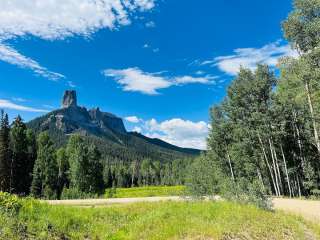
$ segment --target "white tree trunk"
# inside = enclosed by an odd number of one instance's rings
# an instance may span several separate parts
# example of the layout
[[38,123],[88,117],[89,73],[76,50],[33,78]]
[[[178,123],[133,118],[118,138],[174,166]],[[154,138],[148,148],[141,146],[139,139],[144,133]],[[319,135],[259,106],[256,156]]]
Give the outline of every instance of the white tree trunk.
[[270,164],[268,160],[268,159],[265,148],[262,141],[260,134],[258,132],[257,136],[258,134],[258,138],[260,145],[261,149],[263,153],[264,158],[268,168],[271,178],[273,186],[277,196],[278,196],[278,189],[277,189],[273,174]]
[[282,144],[280,144],[280,147],[283,160],[284,164],[285,172],[287,181],[288,187],[290,198],[292,197],[292,192],[290,182],[288,171],[287,166],[285,155],[283,149]]
[[227,154],[227,157],[230,169],[231,173],[232,180],[235,181],[235,178],[233,169],[230,156],[228,150],[226,150]]
[[278,195],[276,196],[280,196],[281,194],[280,190],[278,177],[276,165],[276,161],[274,156],[272,147],[270,138],[268,139],[269,143],[269,147],[270,151],[273,164],[273,168],[275,179],[277,191]]
[[309,84],[307,81],[305,84],[306,95],[307,94],[309,108],[311,116],[312,122],[314,133],[315,143],[319,154],[320,156],[320,143],[319,136],[316,123],[314,111],[313,104],[311,96],[311,92],[310,89]]

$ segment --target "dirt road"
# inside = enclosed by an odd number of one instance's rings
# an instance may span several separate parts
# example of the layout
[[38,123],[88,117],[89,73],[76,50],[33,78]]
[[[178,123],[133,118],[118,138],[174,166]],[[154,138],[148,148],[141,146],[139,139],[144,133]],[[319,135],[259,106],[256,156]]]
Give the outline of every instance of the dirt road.
[[[98,199],[76,200],[55,200],[45,201],[50,204],[55,205],[82,206],[105,206],[113,204],[126,204],[142,202],[148,202],[171,201],[184,201],[187,199],[175,196],[170,197],[155,197],[133,198],[125,198],[103,199]],[[306,200],[290,199],[274,198],[273,201],[274,208],[277,210],[281,210],[292,213],[297,214],[302,216],[308,220],[314,221],[320,223],[320,201],[312,201]]]
[[273,200],[273,204],[275,209],[293,213],[302,216],[308,220],[314,221],[315,222],[320,223],[320,201],[302,200],[296,199],[292,199],[274,198]]

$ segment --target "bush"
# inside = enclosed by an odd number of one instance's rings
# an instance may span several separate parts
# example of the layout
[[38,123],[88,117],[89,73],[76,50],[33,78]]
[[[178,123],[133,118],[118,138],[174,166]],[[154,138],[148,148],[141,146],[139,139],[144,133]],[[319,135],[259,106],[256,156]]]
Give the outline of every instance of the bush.
[[61,194],[61,198],[62,200],[73,199],[86,199],[99,198],[99,196],[98,194],[90,193],[86,193],[81,191],[76,188],[64,188]]
[[0,192],[0,210],[1,212],[10,213],[18,213],[18,212],[22,206],[22,204],[20,200],[16,195],[12,195],[8,193],[4,192]]
[[271,209],[272,205],[270,200],[260,181],[255,180],[251,181],[243,178],[239,178],[234,181],[232,181],[230,177],[223,174],[214,160],[214,156],[204,155],[195,160],[193,164],[191,165],[189,175],[187,179],[187,189],[189,194],[196,197],[213,197],[214,195],[218,195],[227,200],[244,204],[252,204],[263,209]]
[[317,200],[320,199],[320,189],[313,189],[312,191],[311,189],[311,194],[312,194],[310,198],[313,199]]
[[227,200],[243,204],[251,204],[263,209],[268,210],[272,209],[272,203],[270,198],[269,198],[260,181],[255,180],[252,182],[246,179],[242,178],[234,182],[230,180],[226,180],[222,183],[221,192],[221,197]]
[[187,192],[188,194],[199,197],[215,195],[220,193],[221,181],[222,178],[220,170],[216,166],[211,160],[211,159],[206,156],[201,156],[194,161],[191,166],[186,180]]
[[106,189],[104,196],[107,198],[114,198],[117,192],[117,189],[115,187],[111,187],[113,188]]

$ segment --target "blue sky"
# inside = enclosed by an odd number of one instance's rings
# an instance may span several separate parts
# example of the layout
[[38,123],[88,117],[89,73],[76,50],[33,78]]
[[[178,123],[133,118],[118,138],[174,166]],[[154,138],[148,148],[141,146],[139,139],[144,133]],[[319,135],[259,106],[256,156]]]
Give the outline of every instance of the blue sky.
[[292,0],[271,0],[267,1],[245,0],[187,0],[102,0],[99,4],[91,0],[58,0],[54,1],[28,0],[1,0],[0,5],[0,108],[4,108],[12,118],[19,114],[27,121],[46,112],[59,107],[63,90],[74,89],[78,92],[78,103],[89,108],[98,106],[102,109],[124,118],[128,130],[140,131],[151,137],[158,137],[179,146],[205,148],[205,139],[208,131],[209,115],[209,107],[221,101],[225,95],[225,90],[241,65],[254,69],[255,63],[260,62],[275,66],[278,58],[285,55],[295,55],[282,37],[281,23],[292,9]]

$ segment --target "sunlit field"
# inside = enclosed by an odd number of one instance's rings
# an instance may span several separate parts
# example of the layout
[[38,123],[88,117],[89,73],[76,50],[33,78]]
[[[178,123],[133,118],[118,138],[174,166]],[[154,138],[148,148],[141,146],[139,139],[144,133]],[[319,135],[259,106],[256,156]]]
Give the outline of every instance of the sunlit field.
[[[280,240],[296,239],[320,239],[320,228],[312,225],[299,218],[280,213],[264,211],[252,206],[247,206],[224,202],[177,202],[143,203],[119,206],[81,208],[77,207],[51,206],[32,200],[22,200],[22,207],[16,212],[1,212],[0,217],[0,239],[142,239],[148,240],[173,239],[274,239]],[[315,238],[306,238],[310,236]]]
[[115,198],[126,198],[145,197],[153,197],[158,196],[156,197],[175,196],[180,196],[184,194],[185,194],[185,186],[148,186],[144,187],[124,188],[110,189],[106,190],[105,197],[108,198],[112,197]]

